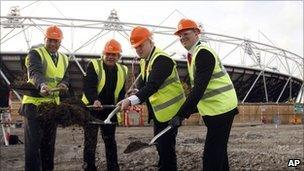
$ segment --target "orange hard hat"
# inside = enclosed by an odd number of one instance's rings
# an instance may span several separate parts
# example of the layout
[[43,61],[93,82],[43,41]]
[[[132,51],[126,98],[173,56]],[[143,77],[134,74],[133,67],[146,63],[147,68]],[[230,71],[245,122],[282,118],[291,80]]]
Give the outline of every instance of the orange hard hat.
[[152,33],[146,28],[144,27],[138,26],[134,28],[131,32],[130,41],[132,46],[135,48],[139,46],[146,40],[150,37],[151,37]]
[[199,33],[201,32],[198,26],[193,20],[187,19],[184,19],[180,20],[179,24],[178,22],[177,31],[173,34],[178,35],[180,31],[188,29],[195,29],[199,31]]
[[60,28],[54,25],[53,26],[49,26],[46,30],[45,35],[46,38],[50,39],[54,39],[59,40],[63,39],[63,34]]
[[114,39],[109,40],[107,43],[106,43],[104,48],[103,53],[121,53],[122,50],[121,47],[120,43]]

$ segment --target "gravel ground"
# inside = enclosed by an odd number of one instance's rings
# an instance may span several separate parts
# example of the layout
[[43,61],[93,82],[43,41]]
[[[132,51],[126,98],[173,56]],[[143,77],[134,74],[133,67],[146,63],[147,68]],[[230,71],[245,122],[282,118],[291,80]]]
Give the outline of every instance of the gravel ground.
[[[228,146],[229,160],[231,170],[304,170],[304,160],[303,125],[279,125],[276,129],[275,125],[261,125],[235,124],[232,129]],[[118,127],[116,135],[118,147],[118,159],[121,170],[157,170],[156,166],[158,158],[156,150],[154,146],[135,152],[128,154],[122,154],[129,143],[138,140],[145,142],[149,142],[152,137],[152,127]],[[178,166],[179,170],[201,170],[202,166],[202,160],[203,144],[205,140],[206,130],[206,126],[182,126],[179,130],[176,149],[178,160]],[[78,127],[69,127],[67,128],[58,128],[57,135],[55,161],[55,170],[82,170],[83,134],[82,128]],[[1,144],[0,171],[6,171],[23,170],[24,166],[24,150],[23,145],[14,145],[6,147]],[[103,141],[99,137],[99,142],[97,146],[96,162],[99,170],[106,170],[106,164]],[[289,159],[300,159],[302,163],[297,168],[287,168]],[[12,134],[17,134],[23,141],[23,128],[12,129]]]

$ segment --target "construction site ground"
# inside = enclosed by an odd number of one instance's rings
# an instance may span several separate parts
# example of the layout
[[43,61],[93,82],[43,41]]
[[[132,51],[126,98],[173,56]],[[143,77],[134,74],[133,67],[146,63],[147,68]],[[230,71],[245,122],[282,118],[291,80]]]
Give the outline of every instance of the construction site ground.
[[[230,168],[232,170],[304,170],[304,160],[303,125],[284,125],[264,124],[234,124],[232,128],[228,148]],[[128,154],[124,154],[123,151],[129,143],[138,140],[145,142],[149,142],[153,136],[151,125],[144,127],[118,127],[116,133],[116,137],[118,148],[118,160],[121,170],[157,170],[157,164],[158,156],[155,146]],[[74,170],[82,170],[83,160],[83,129],[80,127],[76,127],[58,128],[57,133],[55,159],[55,170]],[[202,170],[202,157],[203,149],[206,133],[206,126],[182,126],[179,130],[176,148],[178,167],[179,170]],[[7,147],[1,142],[1,153],[0,161],[1,171],[5,171],[24,170],[24,144],[12,145]],[[99,140],[96,152],[96,163],[99,170],[106,170],[106,162],[103,142],[99,134]],[[24,141],[23,132],[23,128],[12,128],[10,133],[18,135],[21,140]],[[293,168],[288,168],[289,159],[301,159],[301,164]]]

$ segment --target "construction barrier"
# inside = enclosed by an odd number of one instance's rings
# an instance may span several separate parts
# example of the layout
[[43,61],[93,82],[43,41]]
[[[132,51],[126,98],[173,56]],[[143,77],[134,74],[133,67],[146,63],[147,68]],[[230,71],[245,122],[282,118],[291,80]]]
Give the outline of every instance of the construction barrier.
[[143,110],[141,105],[134,105],[136,106],[131,106],[128,110],[124,111],[124,126],[144,126],[144,123]]
[[243,123],[249,123],[258,122],[266,124],[301,124],[302,120],[301,119],[304,115],[300,113],[296,113],[294,109],[294,104],[292,103],[283,103],[279,104],[273,103],[246,103],[244,104],[239,104],[238,109],[239,109],[239,113],[235,118],[234,122]]
[[[304,114],[296,112],[294,103],[282,103],[278,104],[274,103],[245,103],[238,105],[239,113],[234,119],[234,123],[253,123],[276,124],[299,124],[303,123],[304,119]],[[130,107],[130,109],[122,113],[122,126],[142,126],[151,125],[148,122],[148,111],[146,105],[135,105],[137,106]],[[21,104],[19,101],[15,100],[16,101],[12,101],[11,108],[11,113],[13,122],[22,122],[23,118],[18,114],[18,110]],[[192,114],[191,117],[183,122],[183,125],[205,125],[201,117],[197,114]]]
[[9,96],[7,100],[7,105],[1,106],[0,111],[0,121],[2,134],[3,136],[1,140],[3,141],[5,146],[9,146],[10,130],[12,120],[11,115],[11,108],[12,100],[11,102],[12,95],[11,91],[7,93],[9,94]]

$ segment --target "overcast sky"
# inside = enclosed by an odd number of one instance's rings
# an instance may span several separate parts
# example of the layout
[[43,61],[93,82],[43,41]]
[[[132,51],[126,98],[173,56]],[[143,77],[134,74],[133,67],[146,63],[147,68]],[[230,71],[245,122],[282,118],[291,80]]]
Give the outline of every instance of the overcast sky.
[[111,10],[116,9],[122,22],[128,22],[150,24],[158,25],[175,10],[179,10],[161,25],[176,27],[178,21],[183,17],[187,17],[197,21],[203,24],[205,30],[209,32],[222,34],[245,38],[270,44],[272,44],[261,35],[261,31],[264,34],[277,46],[303,56],[303,1],[227,1],[223,2],[193,1],[127,1],[123,2],[117,1],[112,2],[102,1],[62,1],[38,2],[28,7],[25,7],[35,1],[1,1],[1,16],[6,16],[11,6],[18,5],[21,9],[21,16],[36,16],[93,19],[106,20]]

